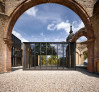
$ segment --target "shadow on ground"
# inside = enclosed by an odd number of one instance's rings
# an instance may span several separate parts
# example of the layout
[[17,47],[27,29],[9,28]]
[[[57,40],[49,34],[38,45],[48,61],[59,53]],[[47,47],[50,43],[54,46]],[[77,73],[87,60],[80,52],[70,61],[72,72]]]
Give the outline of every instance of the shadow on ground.
[[23,66],[20,66],[16,67],[11,67],[11,70],[12,72],[15,71],[22,69],[23,69]]
[[[67,69],[65,70],[35,70],[38,71],[77,71],[89,76],[95,77],[99,78],[99,73],[94,73],[88,72],[86,68],[78,68],[77,66],[76,70]],[[13,72],[21,69],[23,70],[23,67],[24,66],[20,66],[16,67],[12,67],[11,71]],[[25,71],[36,71],[34,70],[24,70]]]
[[86,68],[76,68],[76,71],[80,72],[86,75],[99,78],[99,73],[95,73],[89,72],[88,71]]

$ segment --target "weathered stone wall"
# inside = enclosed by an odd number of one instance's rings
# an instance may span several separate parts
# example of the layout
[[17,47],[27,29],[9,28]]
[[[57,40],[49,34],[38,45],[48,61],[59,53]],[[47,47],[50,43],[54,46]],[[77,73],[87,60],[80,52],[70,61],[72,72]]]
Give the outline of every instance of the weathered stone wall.
[[3,1],[4,0],[0,1],[0,12],[3,13],[5,12],[5,2]]
[[10,16],[17,6],[18,7],[23,1],[27,1],[25,0],[5,0],[5,14],[9,16]]
[[[17,7],[23,2],[26,1],[30,1],[28,0],[2,0],[0,1],[5,2],[5,14],[9,16],[11,15],[11,14],[15,9]],[[93,8],[96,1],[97,0],[74,0],[81,5],[86,11],[90,17],[93,15]],[[2,6],[1,4],[0,7]],[[47,0],[45,0],[47,1],[49,1]],[[56,1],[58,0],[54,0]],[[37,0],[37,1],[38,1],[39,0]],[[49,0],[50,1],[52,0]],[[71,0],[71,1],[72,1],[73,0]]]
[[94,5],[96,1],[97,0],[74,0],[77,2],[86,10],[87,14],[91,17],[93,15],[93,11]]
[[94,30],[95,41],[94,44],[94,62],[95,72],[96,70],[96,62],[98,62],[99,60],[99,14],[95,14],[97,15],[94,15],[91,19]]

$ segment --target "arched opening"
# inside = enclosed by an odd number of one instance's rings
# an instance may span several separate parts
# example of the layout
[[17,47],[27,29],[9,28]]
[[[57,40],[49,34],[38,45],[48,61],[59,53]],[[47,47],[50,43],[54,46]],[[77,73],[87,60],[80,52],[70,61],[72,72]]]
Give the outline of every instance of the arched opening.
[[82,37],[78,38],[76,42],[83,42],[87,41],[87,38],[84,36],[80,36]]
[[[8,25],[7,24],[7,29],[5,30],[6,32],[4,35],[5,38],[9,40],[10,39],[11,39],[12,30],[14,26],[14,25],[19,17],[20,17],[20,15],[26,11],[28,9],[36,5],[44,3],[56,3],[66,6],[71,9],[78,15],[79,15],[82,20],[84,23],[87,30],[88,38],[89,39],[93,38],[94,37],[93,30],[93,29],[90,22],[89,17],[86,12],[77,2],[73,1],[68,1],[70,0],[65,1],[61,0],[62,1],[58,0],[57,1],[51,0],[52,1],[47,0],[49,1],[43,0],[38,1],[32,0],[30,1],[26,1],[24,2],[16,8],[12,14],[11,14]],[[92,71],[92,70],[93,69],[89,70]],[[10,59],[9,60],[10,62]]]
[[76,47],[76,59],[77,57],[76,61],[76,65],[79,67],[87,68],[88,62],[88,53],[87,42],[86,44],[87,38],[83,36],[81,37],[78,39],[77,38]]
[[6,32],[7,30],[7,34],[5,34],[5,38],[8,37],[6,38],[11,38],[10,35],[11,37],[12,30],[14,26],[14,25],[19,17],[28,9],[36,5],[42,4],[45,3],[55,3],[63,5],[69,8],[75,12],[82,20],[84,23],[88,33],[89,38],[93,37],[93,33],[92,35],[93,31],[89,18],[89,17],[85,11],[77,2],[73,1],[71,1],[67,0],[66,2],[61,0],[60,2],[60,0],[56,1],[53,0],[49,1],[43,0],[37,1],[31,0],[33,1],[26,1],[24,2],[20,5],[14,10],[13,14],[11,14],[10,21],[9,20],[8,26]]
[[[87,39],[87,41],[81,43],[85,44],[86,43],[87,44],[88,52],[88,65],[87,69],[90,71],[91,69],[91,71],[95,71],[95,66],[93,61],[95,60],[93,60],[94,56],[94,50],[93,52],[94,48],[93,49],[94,45],[94,38],[92,39],[88,39],[88,35],[85,28],[81,28],[78,32],[77,31],[72,39],[72,42],[76,42],[78,38],[79,39],[81,36],[85,36]],[[91,66],[91,67],[90,68],[90,66]],[[92,67],[93,67],[93,68],[92,69]]]
[[[72,24],[72,29],[74,33],[79,29],[82,27],[84,27],[84,25],[80,18],[71,10],[70,9],[58,4],[54,4],[49,3],[51,4],[41,4],[31,8],[27,10],[27,11],[23,13],[17,21],[13,29],[12,33],[16,36],[22,40],[22,42],[62,42],[66,42],[66,39],[69,33],[70,29],[70,24]],[[63,44],[59,44],[58,47],[59,48],[61,48],[61,50],[58,50],[58,53],[62,54],[60,55],[53,55],[54,60],[53,61],[54,67],[57,63],[58,62],[60,67],[61,66],[63,65],[63,58],[64,60],[66,58],[65,49],[66,44],[64,43],[64,59],[63,57],[63,46],[60,46]],[[48,52],[48,56],[47,54],[46,56],[46,52],[45,50],[42,56],[41,54],[41,62],[43,67],[46,63],[45,59],[47,55],[48,61],[47,59],[48,63],[49,61],[48,65],[50,65],[50,59],[51,60],[52,60],[52,56],[51,58],[52,52],[51,50],[51,56]],[[36,59],[35,61],[39,67],[40,64],[40,53],[38,53],[39,55],[36,56]],[[55,48],[57,54],[57,44],[49,44]],[[14,66],[18,64],[16,63],[15,65],[16,60],[12,59],[13,61]],[[34,65],[33,60],[31,62],[31,67],[35,66]],[[32,46],[33,44],[37,49],[37,46],[35,46],[35,43],[34,43],[30,45]],[[28,53],[27,58],[28,56],[29,58],[29,54],[28,49],[27,51]],[[59,57],[57,62],[57,56]],[[14,50],[13,48],[13,50],[17,52],[17,50]],[[34,58],[35,57],[33,55],[32,58]],[[27,59],[27,61],[29,61],[28,58]],[[39,47],[38,50],[40,47],[38,44]],[[29,46],[26,47],[29,48]],[[14,56],[16,56],[15,55],[11,55]],[[27,62],[28,64],[30,63],[28,62]],[[41,51],[36,51],[39,52]],[[17,56],[17,53],[15,53],[16,54]],[[42,47],[41,49],[43,49]],[[46,50],[46,48],[44,49]],[[30,56],[31,58],[31,54]],[[12,58],[14,58],[13,56]],[[74,19],[71,19],[72,18]],[[14,49],[14,46],[13,47]]]

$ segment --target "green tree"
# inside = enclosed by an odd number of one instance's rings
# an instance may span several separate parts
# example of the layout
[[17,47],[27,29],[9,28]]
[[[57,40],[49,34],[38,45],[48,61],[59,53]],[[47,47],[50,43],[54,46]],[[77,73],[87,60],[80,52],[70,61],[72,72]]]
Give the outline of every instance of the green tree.
[[49,57],[47,63],[48,61],[48,65],[54,64],[52,65],[57,65],[57,56],[55,55],[51,55],[53,56]]
[[46,65],[46,56],[45,55],[41,55],[41,65]]
[[84,59],[85,61],[88,57],[88,52],[86,51],[82,54],[84,54]]
[[[51,46],[50,43],[47,43],[47,55],[53,55],[51,54],[56,55],[57,54],[54,46]],[[31,50],[33,54],[40,55],[40,43],[36,43],[32,50]],[[41,55],[46,55],[46,43],[41,43]]]
[[53,58],[49,57],[47,63],[49,65],[53,64],[52,63],[52,59]]

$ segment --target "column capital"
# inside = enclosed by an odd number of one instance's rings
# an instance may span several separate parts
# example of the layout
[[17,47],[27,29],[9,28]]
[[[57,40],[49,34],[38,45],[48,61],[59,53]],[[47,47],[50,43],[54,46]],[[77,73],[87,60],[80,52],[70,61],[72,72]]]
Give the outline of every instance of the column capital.
[[3,38],[3,39],[5,43],[5,45],[6,43],[8,47],[11,48],[13,43],[13,41],[12,40],[7,38]]

